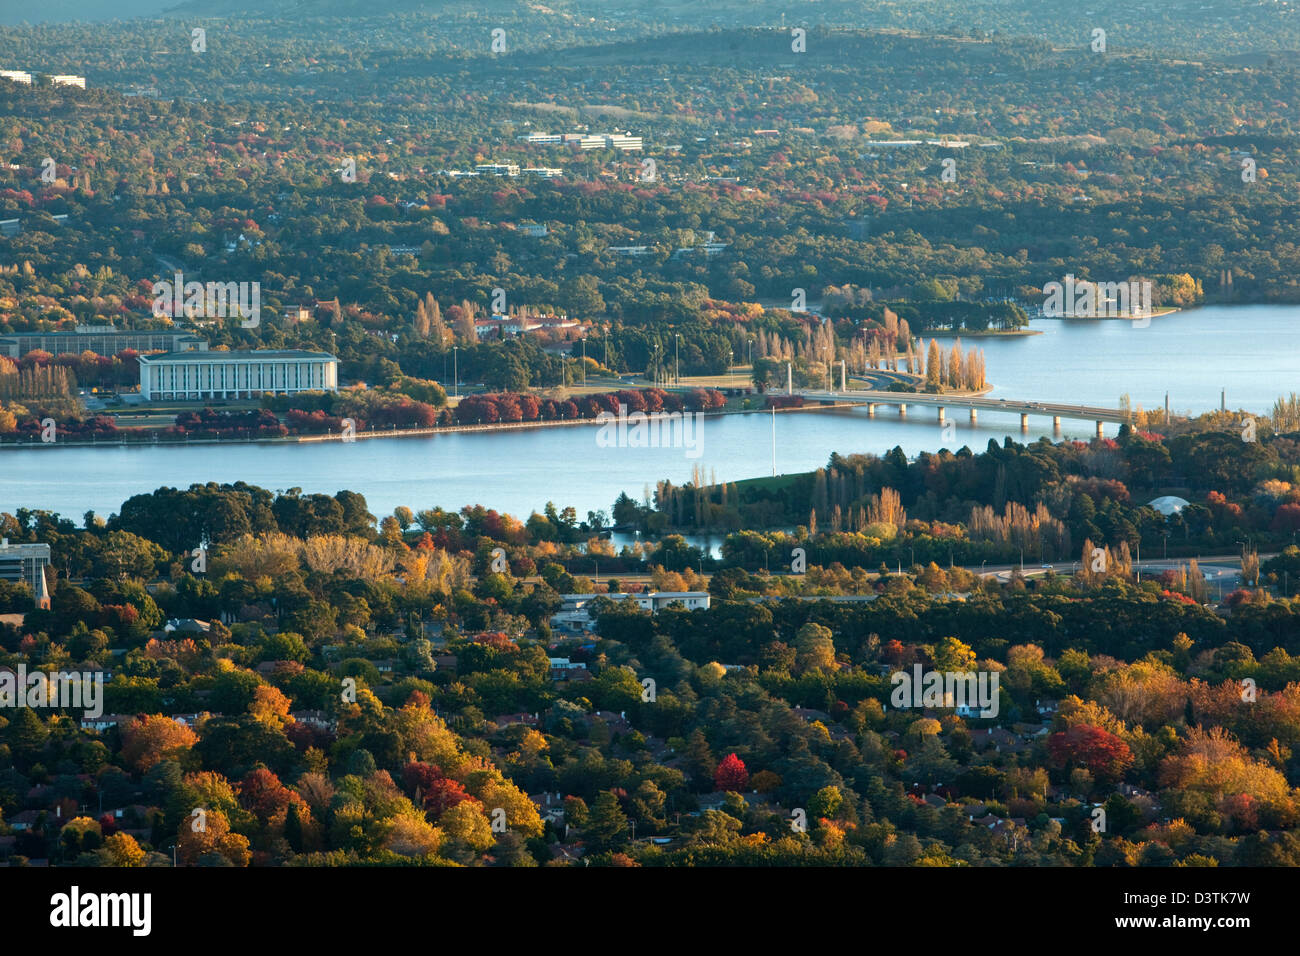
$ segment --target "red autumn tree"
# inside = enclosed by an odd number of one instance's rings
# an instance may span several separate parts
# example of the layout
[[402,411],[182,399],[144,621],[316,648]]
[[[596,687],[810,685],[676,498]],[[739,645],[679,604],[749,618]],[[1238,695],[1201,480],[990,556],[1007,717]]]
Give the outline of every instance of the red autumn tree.
[[459,782],[451,778],[444,777],[431,785],[430,789],[424,793],[423,808],[430,813],[437,819],[445,812],[463,801],[474,799]]
[[1052,734],[1048,741],[1048,748],[1052,764],[1058,768],[1075,767],[1087,768],[1098,779],[1119,780],[1133,761],[1133,755],[1127,744],[1118,737],[1101,728],[1085,724],[1077,724],[1065,731]]
[[406,764],[402,772],[403,780],[407,794],[413,798],[418,794],[421,802],[426,791],[438,781],[443,779],[444,775],[439,767],[428,763],[412,761]]
[[904,662],[905,656],[905,650],[901,642],[896,639],[891,639],[882,646],[880,653],[881,659],[886,663],[893,666],[899,666]]
[[467,799],[473,799],[458,781],[444,776],[442,770],[437,766],[420,762],[410,762],[403,768],[403,779],[408,793],[425,810],[431,813],[435,819],[452,807]]
[[258,768],[249,773],[240,784],[239,793],[240,804],[253,813],[264,823],[277,813],[284,810],[292,803],[302,802],[298,795],[284,786],[276,774],[265,768]]
[[744,763],[735,753],[731,753],[720,762],[715,772],[715,786],[717,790],[740,792],[748,785],[749,775]]

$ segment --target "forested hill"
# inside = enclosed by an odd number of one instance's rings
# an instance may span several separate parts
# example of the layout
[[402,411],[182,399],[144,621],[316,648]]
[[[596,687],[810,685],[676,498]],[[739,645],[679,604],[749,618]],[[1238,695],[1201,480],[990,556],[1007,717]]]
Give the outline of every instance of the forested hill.
[[[1237,0],[1170,0],[1142,3],[1101,0],[1085,10],[1069,0],[948,0],[903,4],[881,0],[828,0],[824,2],[724,0],[702,4],[685,0],[667,0],[648,5],[621,0],[553,0],[544,4],[504,0],[479,2],[420,0],[190,0],[52,0],[46,3],[0,10],[0,25],[165,16],[195,21],[248,18],[299,23],[335,21],[352,31],[355,43],[367,44],[367,32],[405,49],[454,44],[472,50],[484,45],[483,26],[512,30],[514,49],[567,48],[611,37],[634,38],[662,32],[692,32],[731,27],[897,30],[936,35],[1034,37],[1056,48],[1088,49],[1095,29],[1105,29],[1108,49],[1116,51],[1148,50],[1165,54],[1213,58],[1234,57],[1240,65],[1273,66],[1300,51],[1300,14],[1291,5]],[[387,21],[397,21],[402,29],[390,30]]]

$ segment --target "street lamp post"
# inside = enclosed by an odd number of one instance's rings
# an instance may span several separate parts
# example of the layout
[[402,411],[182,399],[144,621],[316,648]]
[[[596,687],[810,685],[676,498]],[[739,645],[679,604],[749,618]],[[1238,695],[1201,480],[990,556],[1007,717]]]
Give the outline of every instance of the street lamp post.
[[674,384],[679,386],[680,382],[679,351],[679,345],[681,338],[680,333],[675,333],[674,343],[675,357]]
[[458,398],[458,346],[453,346],[454,383],[454,396]]
[[583,385],[586,386],[586,366],[585,343],[585,334],[582,339],[582,357],[583,366],[582,370],[583,376]]

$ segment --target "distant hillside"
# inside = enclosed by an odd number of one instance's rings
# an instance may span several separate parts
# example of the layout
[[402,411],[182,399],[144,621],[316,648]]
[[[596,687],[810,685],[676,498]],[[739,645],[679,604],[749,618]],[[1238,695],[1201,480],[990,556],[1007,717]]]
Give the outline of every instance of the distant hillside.
[[431,15],[455,17],[487,14],[496,11],[506,14],[528,11],[535,15],[550,10],[567,10],[574,5],[566,0],[546,4],[528,3],[518,0],[405,0],[188,0],[175,5],[175,14],[185,16],[210,17],[241,16],[274,17],[286,16],[303,17],[339,17],[362,18],[426,11]]
[[393,23],[438,25],[439,49],[463,48],[473,52],[485,22],[511,28],[511,50],[563,49],[592,43],[593,34],[629,39],[653,34],[753,27],[905,31],[933,35],[986,38],[992,36],[1031,37],[1059,49],[1088,49],[1102,30],[1107,50],[1115,52],[1142,50],[1201,59],[1232,58],[1237,65],[1290,68],[1300,48],[1300,20],[1289,5],[1222,0],[1168,0],[1140,6],[1118,0],[1101,0],[1085,11],[1075,0],[935,0],[907,3],[885,0],[659,0],[652,5],[624,0],[53,0],[0,11],[0,27],[19,24],[166,15],[187,19],[242,18],[342,24],[356,33],[349,43],[391,42],[385,28]]
[[0,4],[0,26],[32,25],[73,21],[84,21],[89,22],[150,16],[156,16],[176,5],[176,0],[43,0],[39,3]]

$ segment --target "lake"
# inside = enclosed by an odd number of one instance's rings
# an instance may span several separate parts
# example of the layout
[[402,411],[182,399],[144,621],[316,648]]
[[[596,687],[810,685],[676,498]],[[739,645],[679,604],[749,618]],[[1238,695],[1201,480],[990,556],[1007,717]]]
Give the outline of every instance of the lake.
[[[108,516],[128,497],[160,487],[243,480],[275,491],[298,487],[307,493],[355,490],[365,495],[373,514],[384,515],[397,506],[458,508],[475,503],[524,517],[553,500],[560,507],[608,511],[621,490],[638,498],[660,478],[684,484],[697,466],[707,475],[729,481],[772,474],[772,416],[763,413],[716,417],[703,422],[697,459],[681,448],[604,448],[597,446],[598,425],[323,443],[73,448],[42,447],[0,452],[0,512],[24,507],[48,509],[79,520],[88,509]],[[1115,406],[1126,392],[1135,407],[1162,408],[1167,390],[1175,413],[1216,409],[1226,388],[1227,406],[1267,414],[1276,398],[1300,387],[1300,308],[1275,306],[1206,307],[1153,319],[1145,329],[1123,320],[1041,319],[1032,324],[1041,336],[966,338],[962,345],[984,348],[994,397]],[[883,453],[898,444],[909,456],[946,446],[979,451],[1009,435],[1019,441],[1052,434],[1050,418],[1031,417],[1029,433],[1020,432],[1018,415],[980,411],[978,427],[972,428],[963,412],[954,412],[955,442],[945,442],[933,411],[913,406],[905,422],[887,407],[869,419],[864,409],[776,415],[776,472],[803,472],[825,464],[831,453]],[[1060,437],[1091,438],[1094,423],[1066,421]]]

